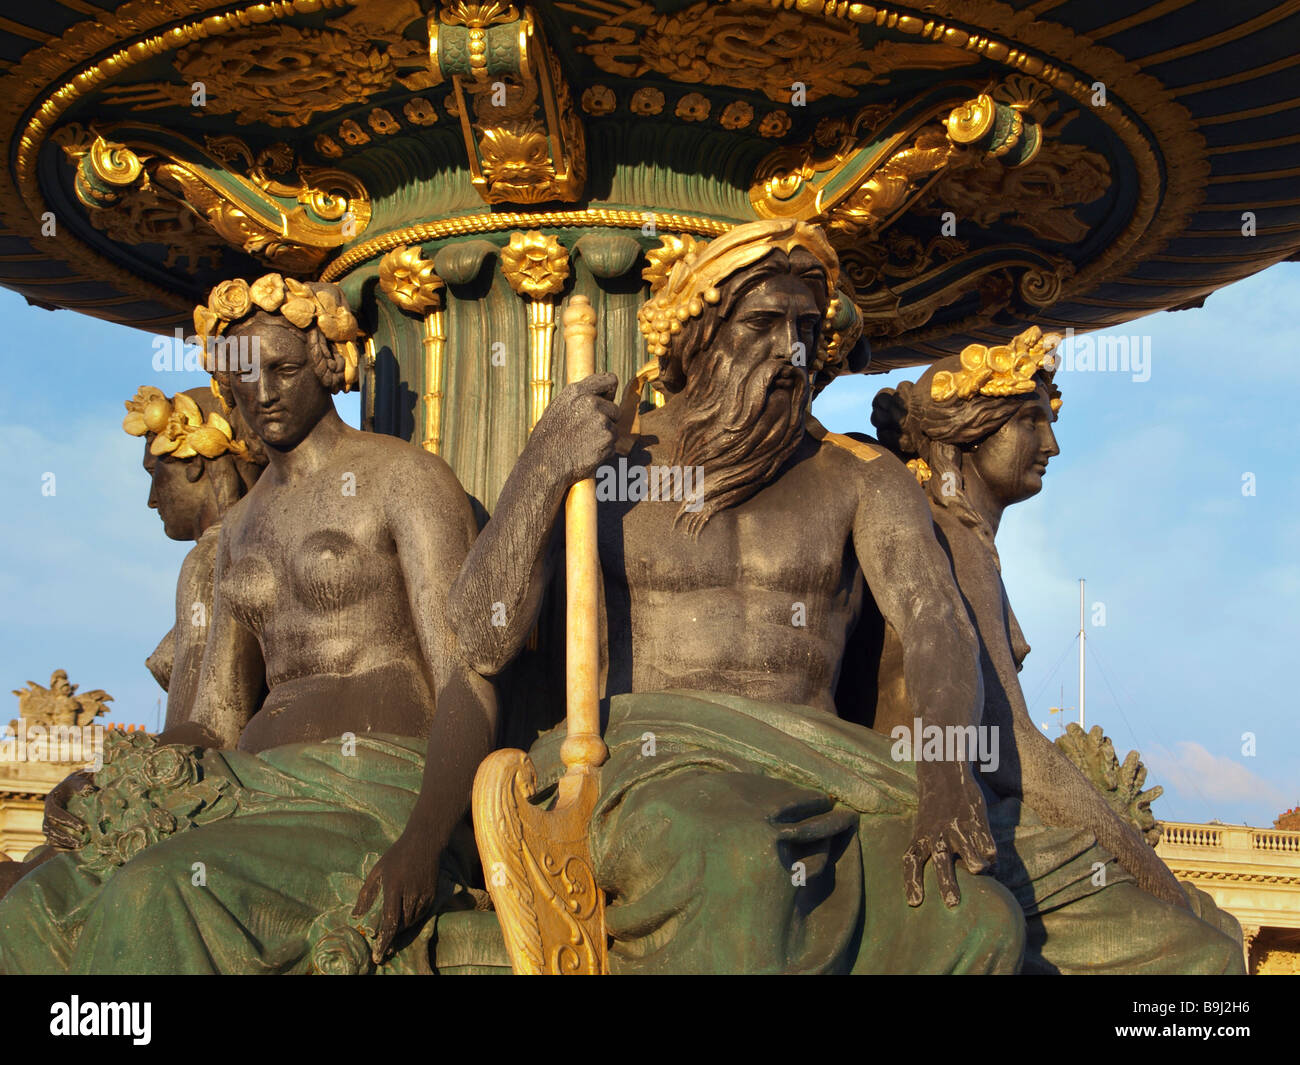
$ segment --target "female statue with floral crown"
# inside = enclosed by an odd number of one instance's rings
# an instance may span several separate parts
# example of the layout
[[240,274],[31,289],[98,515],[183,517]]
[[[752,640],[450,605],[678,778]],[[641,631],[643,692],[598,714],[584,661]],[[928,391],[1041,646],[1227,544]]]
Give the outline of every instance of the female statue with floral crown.
[[268,461],[258,441],[245,427],[242,420],[213,389],[195,388],[169,398],[157,387],[142,385],[127,403],[123,429],[132,436],[145,438],[144,468],[150,476],[149,507],[157,510],[169,539],[196,541],[181,567],[176,596],[176,622],[146,662],[168,696],[166,728],[189,719],[196,694],[209,617],[213,606],[213,577],[221,520],[229,509],[250,490]]
[[[957,583],[980,637],[985,701],[983,725],[997,727],[998,767],[984,778],[1000,799],[989,802],[990,822],[999,848],[998,876],[1017,896],[1029,922],[1025,972],[1193,972],[1240,971],[1242,960],[1234,919],[1216,910],[1204,893],[1183,889],[1135,826],[1121,819],[1080,771],[1032,724],[1017,675],[1029,648],[1008,602],[994,540],[1005,508],[1039,493],[1048,461],[1060,452],[1052,428],[1061,404],[1053,354],[1061,338],[1034,327],[1004,346],[969,345],[960,355],[936,362],[916,381],[878,392],[871,415],[880,440],[906,462],[927,495],[940,541],[951,559]],[[873,726],[881,732],[912,724],[897,642],[887,630],[882,636],[881,673]],[[1122,937],[1110,932],[1115,922],[1125,923]]]
[[[150,476],[149,507],[158,511],[168,538],[196,542],[182,564],[176,588],[176,620],[145,663],[168,695],[166,727],[188,721],[192,712],[212,607],[215,560],[222,516],[250,489],[266,464],[266,456],[237,413],[227,407],[211,388],[195,388],[169,397],[155,386],[141,386],[128,402],[122,429],[132,436],[145,438],[143,467]],[[68,797],[91,786],[89,774],[77,771],[47,795],[44,833],[52,847],[75,850],[85,825],[66,811]],[[27,858],[28,869],[57,853],[46,846]]]
[[[77,848],[27,875],[0,904],[0,972],[365,972],[386,961],[386,971],[427,970],[434,936],[440,965],[484,961],[500,941],[490,914],[475,913],[477,860],[465,818],[473,772],[496,738],[497,710],[492,686],[464,665],[445,618],[445,597],[477,531],[467,496],[443,460],[400,440],[352,430],[336,413],[331,395],[356,384],[358,326],[338,287],[270,275],[222,283],[194,315],[219,392],[263,445],[268,467],[251,491],[224,515],[216,554],[215,596],[197,696],[188,721],[172,723],[160,737],[112,737],[93,791],[68,799],[68,813],[85,823]],[[225,370],[222,348],[232,342],[253,346],[253,374]],[[434,911],[487,921],[420,921]]]

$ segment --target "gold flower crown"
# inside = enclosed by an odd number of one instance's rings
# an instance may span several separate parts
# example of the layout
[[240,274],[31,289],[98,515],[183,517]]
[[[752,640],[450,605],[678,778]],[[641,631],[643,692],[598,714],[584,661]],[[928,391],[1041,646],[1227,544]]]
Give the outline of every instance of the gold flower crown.
[[215,412],[209,413],[206,424],[196,402],[182,391],[170,399],[157,387],[141,385],[133,399],[126,401],[127,414],[123,421],[123,428],[128,434],[138,437],[151,433],[155,434],[149,450],[152,455],[184,459],[200,455],[211,460],[229,452],[244,461],[256,461],[245,442],[235,438],[231,425],[225,418]]
[[811,253],[826,269],[828,291],[831,295],[821,349],[812,368],[817,370],[824,360],[829,328],[839,308],[835,295],[839,272],[837,255],[819,229],[799,221],[776,219],[743,224],[705,244],[690,238],[665,237],[663,247],[647,255],[650,265],[642,274],[651,283],[652,295],[638,312],[638,321],[650,356],[666,356],[672,336],[680,332],[684,322],[701,314],[705,304],[715,305],[721,297],[717,287],[736,272],[757,262],[775,249],[789,253],[798,246]]
[[[209,338],[221,335],[229,326],[260,310],[279,314],[296,327],[305,330],[315,324],[344,360],[344,391],[350,391],[357,384],[359,359],[355,341],[362,333],[338,285],[319,283],[310,285],[275,273],[262,276],[250,285],[241,278],[225,281],[213,288],[207,304],[195,307],[194,320],[196,331],[211,363]],[[216,368],[210,364],[209,372]]]
[[[934,375],[931,385],[931,398],[939,404],[955,399],[966,400],[976,395],[1002,397],[1033,392],[1037,386],[1035,375],[1044,370],[1049,380],[1059,364],[1053,353],[1063,338],[1057,334],[1043,334],[1039,327],[1034,326],[1014,338],[1009,345],[989,347],[978,344],[969,345],[960,352],[961,369],[956,372],[940,371]],[[1060,410],[1061,402],[1058,394],[1051,398],[1051,408],[1054,413]]]

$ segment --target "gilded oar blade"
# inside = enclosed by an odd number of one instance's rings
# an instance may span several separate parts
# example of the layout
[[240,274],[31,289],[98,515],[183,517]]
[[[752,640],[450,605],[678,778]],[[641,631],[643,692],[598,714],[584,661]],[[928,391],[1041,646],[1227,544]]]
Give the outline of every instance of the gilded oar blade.
[[521,750],[498,750],[487,757],[479,767],[473,787],[473,816],[475,833],[488,887],[516,975],[602,975],[608,973],[603,894],[596,883],[588,838],[588,825],[599,793],[596,773],[573,774],[551,809],[534,804],[538,779],[531,759]]

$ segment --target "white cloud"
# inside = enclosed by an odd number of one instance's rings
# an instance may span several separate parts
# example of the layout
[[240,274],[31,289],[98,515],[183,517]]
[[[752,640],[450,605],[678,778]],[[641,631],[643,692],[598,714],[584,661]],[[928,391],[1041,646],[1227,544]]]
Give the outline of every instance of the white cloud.
[[1161,784],[1187,798],[1198,797],[1208,800],[1241,801],[1264,804],[1279,811],[1288,803],[1288,797],[1280,788],[1234,759],[1214,754],[1196,742],[1182,741],[1175,744],[1173,752],[1163,747],[1156,747],[1143,755],[1149,769],[1148,784]]

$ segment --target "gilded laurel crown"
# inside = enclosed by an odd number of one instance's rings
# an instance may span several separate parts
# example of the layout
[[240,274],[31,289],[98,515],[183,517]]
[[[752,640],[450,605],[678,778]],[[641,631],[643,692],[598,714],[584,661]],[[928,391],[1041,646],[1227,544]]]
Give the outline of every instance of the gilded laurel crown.
[[[945,370],[935,374],[931,384],[931,398],[938,403],[969,399],[976,395],[1003,397],[1033,392],[1037,386],[1035,376],[1042,373],[1050,380],[1057,366],[1055,350],[1063,338],[1057,334],[1043,334],[1039,327],[1034,326],[1014,338],[1010,344],[991,347],[977,344],[968,345],[960,354],[961,368],[955,372]],[[1058,395],[1051,399],[1052,411],[1058,411],[1061,403]]]
[[358,378],[359,357],[355,342],[361,335],[361,330],[339,286],[325,283],[306,283],[271,272],[250,284],[240,278],[226,281],[212,288],[207,305],[196,306],[194,313],[194,325],[206,352],[210,350],[209,339],[222,334],[231,325],[259,311],[280,315],[297,328],[305,330],[315,325],[341,356],[344,364],[344,392],[355,388]]
[[201,410],[193,398],[181,391],[169,399],[158,387],[141,386],[134,397],[125,403],[127,412],[122,428],[130,435],[139,437],[154,434],[149,450],[152,455],[183,459],[200,455],[210,460],[228,452],[245,461],[256,461],[245,442],[236,438],[230,423],[217,412],[210,412],[205,423]]
[[[719,286],[737,272],[757,262],[775,249],[788,253],[798,246],[813,255],[825,267],[828,291],[834,295],[839,273],[837,254],[817,227],[798,221],[779,219],[742,224],[706,244],[689,237],[666,237],[661,247],[647,254],[649,265],[642,275],[651,285],[651,297],[638,312],[638,321],[651,356],[666,356],[672,337],[681,331],[684,322],[701,314],[705,305],[716,305],[720,299]],[[827,310],[827,327],[838,312],[838,303],[833,297]],[[819,353],[818,364],[824,359],[827,330],[823,330],[823,351]]]

